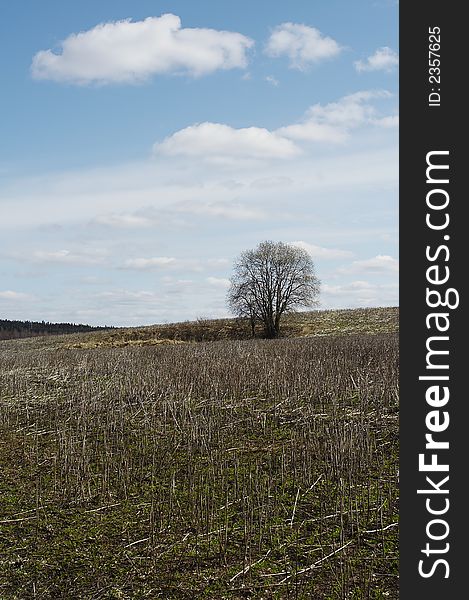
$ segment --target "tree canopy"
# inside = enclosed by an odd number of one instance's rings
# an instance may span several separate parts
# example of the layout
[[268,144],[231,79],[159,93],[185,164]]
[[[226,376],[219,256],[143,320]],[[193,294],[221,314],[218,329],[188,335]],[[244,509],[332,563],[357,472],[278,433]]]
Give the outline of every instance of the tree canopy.
[[228,302],[231,309],[236,315],[250,319],[252,330],[256,321],[263,324],[266,337],[273,338],[279,336],[281,316],[300,307],[315,306],[320,288],[320,282],[315,273],[314,264],[311,257],[304,249],[282,242],[264,241],[259,244],[257,248],[243,252],[235,263],[228,293]]

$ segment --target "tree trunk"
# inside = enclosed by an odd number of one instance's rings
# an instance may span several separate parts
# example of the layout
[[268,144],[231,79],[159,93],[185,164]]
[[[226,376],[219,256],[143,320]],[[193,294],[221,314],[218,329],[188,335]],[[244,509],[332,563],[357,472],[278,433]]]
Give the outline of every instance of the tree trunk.
[[253,316],[251,316],[250,319],[251,333],[251,337],[254,338],[255,336],[255,320]]
[[268,318],[264,321],[265,337],[269,339],[274,339],[278,337],[279,330],[275,323],[273,319]]
[[280,329],[280,325],[281,313],[277,313],[275,319],[274,326],[276,333],[276,337],[280,336],[279,335]]

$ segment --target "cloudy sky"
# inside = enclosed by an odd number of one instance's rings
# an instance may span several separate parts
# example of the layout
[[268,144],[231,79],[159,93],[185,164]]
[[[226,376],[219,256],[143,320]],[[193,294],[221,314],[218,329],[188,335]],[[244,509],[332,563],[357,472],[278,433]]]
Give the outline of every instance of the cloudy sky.
[[312,254],[322,286],[321,308],[398,305],[398,6],[393,0],[264,1],[174,0],[83,0],[79,2],[20,0],[1,4],[0,12],[1,135],[0,156],[0,318],[82,322],[92,324],[135,325],[228,315],[224,297],[233,262],[240,252],[266,239],[297,244]]

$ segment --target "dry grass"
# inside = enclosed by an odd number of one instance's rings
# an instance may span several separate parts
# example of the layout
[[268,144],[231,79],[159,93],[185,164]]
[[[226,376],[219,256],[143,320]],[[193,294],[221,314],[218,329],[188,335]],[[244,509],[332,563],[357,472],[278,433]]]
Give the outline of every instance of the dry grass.
[[[47,338],[41,343],[46,350],[52,347],[87,348],[116,347],[211,341],[251,339],[250,327],[247,322],[239,319],[221,319],[213,320],[200,318],[195,321],[142,327],[124,328],[55,337],[53,341]],[[381,308],[353,309],[306,312],[286,315],[282,322],[282,337],[302,337],[332,335],[345,335],[367,333],[394,333],[398,331],[399,310],[395,307]],[[24,345],[32,344],[36,347],[41,341],[23,340]],[[256,326],[256,337],[262,337],[262,327]]]
[[[1,527],[0,597],[6,599],[109,598],[237,598],[358,599],[397,598],[398,432],[398,351],[395,333],[359,334],[343,336],[314,336],[276,340],[228,340],[190,344],[160,343],[120,347],[72,348],[78,339],[14,341],[1,344],[0,401]],[[318,333],[317,324],[308,321],[294,325]],[[328,327],[336,327],[337,320],[328,315]]]

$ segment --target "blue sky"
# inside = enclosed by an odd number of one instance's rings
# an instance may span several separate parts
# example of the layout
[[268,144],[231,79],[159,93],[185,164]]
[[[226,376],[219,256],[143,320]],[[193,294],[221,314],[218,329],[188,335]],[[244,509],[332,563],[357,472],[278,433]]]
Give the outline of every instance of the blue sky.
[[65,2],[19,0],[0,7],[1,136],[0,155],[0,317],[81,322],[96,324],[133,325],[228,315],[224,301],[233,261],[240,252],[268,238],[297,244],[311,252],[322,285],[321,308],[392,305],[398,304],[398,5],[390,0],[315,2],[308,0],[292,2],[139,1]]

